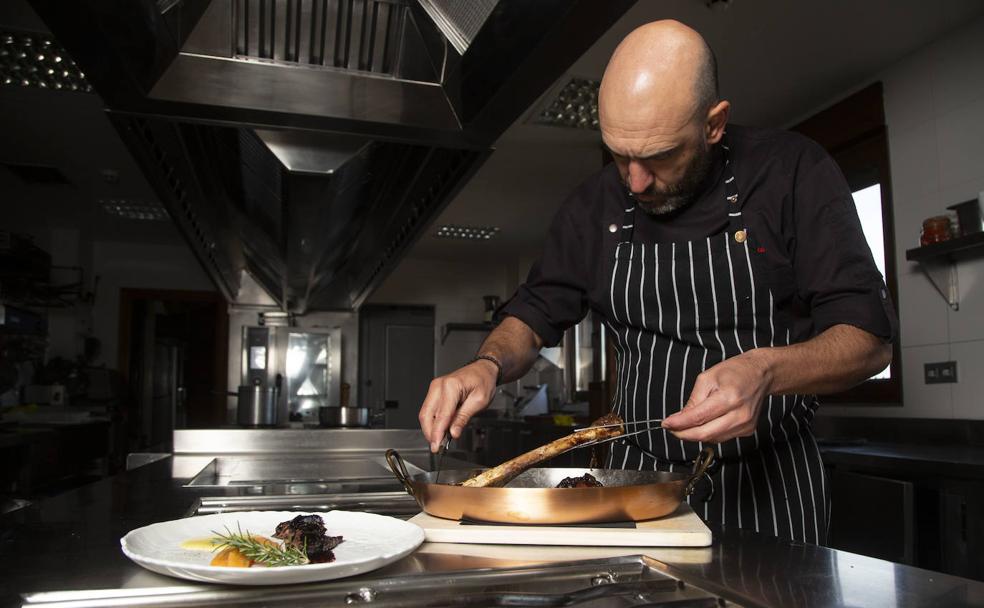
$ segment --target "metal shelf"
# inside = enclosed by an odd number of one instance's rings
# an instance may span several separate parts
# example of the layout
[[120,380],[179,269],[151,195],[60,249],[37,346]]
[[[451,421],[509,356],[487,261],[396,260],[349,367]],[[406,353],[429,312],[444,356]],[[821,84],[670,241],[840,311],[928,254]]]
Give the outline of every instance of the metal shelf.
[[443,326],[441,334],[441,344],[444,344],[449,334],[455,331],[473,331],[490,332],[494,327],[493,323],[487,322],[481,323],[448,323]]
[[963,254],[984,253],[984,232],[979,232],[942,242],[906,250],[906,260],[918,262],[929,280],[954,311],[959,309],[959,294],[956,255]]

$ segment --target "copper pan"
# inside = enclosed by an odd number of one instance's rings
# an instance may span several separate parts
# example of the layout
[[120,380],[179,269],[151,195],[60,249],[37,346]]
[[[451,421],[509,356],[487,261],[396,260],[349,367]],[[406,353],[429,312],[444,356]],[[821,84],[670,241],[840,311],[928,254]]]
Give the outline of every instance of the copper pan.
[[[440,518],[518,524],[574,524],[649,520],[672,514],[687,496],[691,494],[698,479],[704,475],[714,456],[713,450],[706,448],[697,460],[691,473],[610,469],[534,468],[526,471],[503,487],[464,487],[457,485],[481,470],[447,470],[440,473],[441,483],[434,483],[437,472],[409,474],[399,454],[393,449],[387,450],[386,459],[395,475],[424,512]],[[596,488],[555,488],[564,477],[581,476],[586,472],[592,473],[604,486]]]

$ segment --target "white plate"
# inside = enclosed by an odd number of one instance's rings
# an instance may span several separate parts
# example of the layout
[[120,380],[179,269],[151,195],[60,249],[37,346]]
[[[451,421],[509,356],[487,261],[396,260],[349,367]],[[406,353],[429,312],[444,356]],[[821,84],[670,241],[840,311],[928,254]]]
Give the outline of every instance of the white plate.
[[398,560],[414,551],[424,541],[424,533],[418,526],[392,517],[360,512],[336,511],[318,513],[323,519],[329,535],[343,535],[343,542],[333,550],[336,558],[334,562],[299,566],[235,568],[208,565],[214,556],[212,552],[183,549],[180,545],[187,540],[211,537],[214,531],[235,530],[239,527],[244,531],[271,537],[277,524],[303,514],[298,512],[248,511],[197,516],[154,524],[131,531],[121,539],[122,551],[134,562],[154,572],[194,581],[248,585],[267,585],[290,584],[341,578],[371,571]]

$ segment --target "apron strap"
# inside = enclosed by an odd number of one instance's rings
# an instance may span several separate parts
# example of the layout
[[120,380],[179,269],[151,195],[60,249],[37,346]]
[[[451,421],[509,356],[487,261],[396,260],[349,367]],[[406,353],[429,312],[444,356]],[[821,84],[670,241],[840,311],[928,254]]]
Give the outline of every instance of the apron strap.
[[[730,149],[725,138],[721,143],[721,147],[725,166],[724,171],[725,182],[724,180],[725,196],[729,221],[729,233],[736,242],[740,244],[744,242],[747,237],[747,231],[742,220],[742,209],[744,201],[740,198],[734,173],[729,154]],[[620,231],[619,245],[631,243],[634,231],[634,216],[638,205],[630,192],[627,198],[630,205],[624,209],[622,224]]]
[[742,220],[742,209],[744,201],[740,199],[736,180],[729,153],[730,149],[726,142],[722,140],[721,145],[725,165],[724,172],[724,181],[725,197],[729,222],[729,233],[734,241],[741,244],[747,239],[747,231]]
[[619,245],[631,243],[634,231],[634,220],[637,203],[630,193],[628,197],[629,202],[629,206],[624,209],[623,218],[620,232]]

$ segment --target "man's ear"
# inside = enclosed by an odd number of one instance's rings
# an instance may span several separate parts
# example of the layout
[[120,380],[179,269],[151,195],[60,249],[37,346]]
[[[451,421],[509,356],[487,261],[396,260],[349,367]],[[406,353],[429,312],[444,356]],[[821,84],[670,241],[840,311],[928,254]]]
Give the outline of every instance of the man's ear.
[[724,134],[730,111],[730,102],[723,100],[712,106],[708,112],[705,124],[705,134],[708,145],[712,145],[718,143]]

